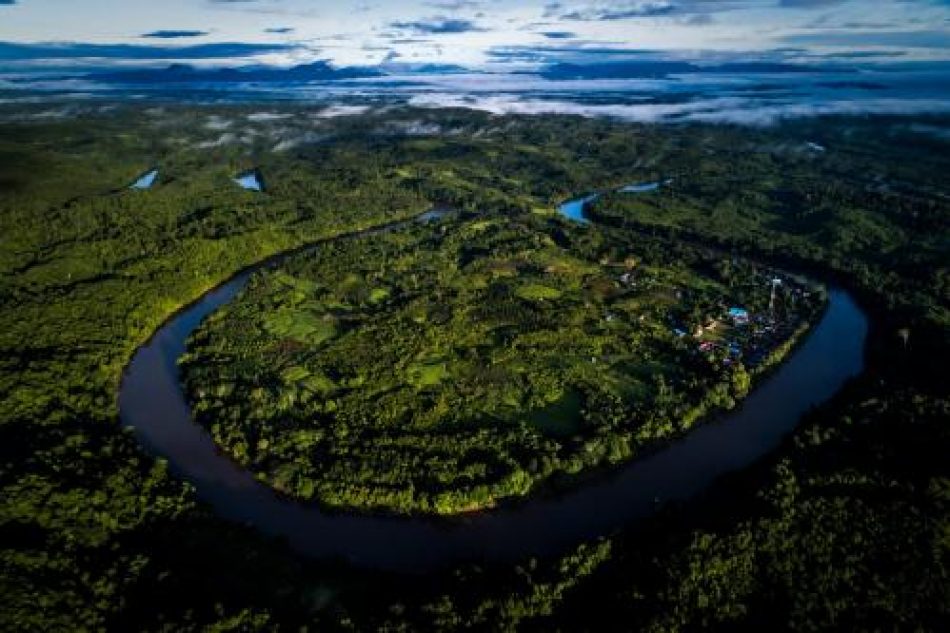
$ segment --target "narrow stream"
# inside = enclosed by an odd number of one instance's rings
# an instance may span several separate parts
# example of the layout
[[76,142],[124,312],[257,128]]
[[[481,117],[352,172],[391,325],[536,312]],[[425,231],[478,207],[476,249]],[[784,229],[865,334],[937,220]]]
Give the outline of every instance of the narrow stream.
[[147,190],[151,188],[155,182],[159,174],[158,169],[153,169],[146,172],[136,179],[129,187],[130,189],[143,190]]

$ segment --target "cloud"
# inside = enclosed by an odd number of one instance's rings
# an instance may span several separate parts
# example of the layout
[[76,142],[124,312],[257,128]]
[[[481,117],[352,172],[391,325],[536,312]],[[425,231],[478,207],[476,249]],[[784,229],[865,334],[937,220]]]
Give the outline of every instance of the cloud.
[[240,140],[236,134],[229,132],[225,132],[218,137],[217,139],[198,143],[196,146],[199,149],[206,149],[224,146],[240,142]]
[[575,33],[567,31],[547,31],[540,34],[549,39],[572,39],[576,37]]
[[440,124],[433,122],[428,122],[420,120],[411,120],[409,121],[392,121],[385,124],[379,131],[383,133],[411,136],[436,136],[446,132]]
[[480,8],[483,2],[476,0],[433,0],[423,3],[426,5],[438,9],[446,11],[455,12],[463,10],[472,10]]
[[792,8],[822,8],[843,3],[845,0],[780,0],[779,5],[783,7]]
[[365,113],[370,110],[370,106],[366,105],[354,105],[334,104],[325,108],[313,116],[316,118],[322,119],[329,118],[334,118],[346,116],[353,116]]
[[479,96],[439,93],[416,94],[409,99],[409,104],[416,107],[437,108],[452,107],[486,111],[496,114],[520,114],[529,115],[564,114],[591,117],[606,117],[629,121],[648,123],[684,123],[695,122],[760,126],[770,126],[787,119],[840,115],[858,115],[871,114],[894,115],[947,113],[950,109],[950,103],[943,100],[891,99],[844,100],[783,102],[766,103],[754,98],[726,97],[703,98],[683,103],[630,103],[602,104],[550,99],[527,99],[512,95],[497,95]]
[[638,59],[646,55],[652,55],[663,56],[662,52],[655,50],[626,48],[613,46],[593,45],[588,42],[580,42],[575,45],[506,45],[490,47],[486,52],[486,56],[490,59],[497,62],[547,63],[568,62],[589,63],[603,60]]
[[549,2],[544,5],[543,10],[543,17],[548,18],[556,17],[562,12],[563,8],[563,4],[560,2]]
[[906,129],[912,133],[927,135],[946,142],[950,142],[950,128],[935,125],[919,124],[909,124]]
[[236,58],[272,53],[292,51],[297,47],[286,44],[216,43],[174,47],[170,46],[121,44],[96,44],[71,42],[53,43],[21,43],[0,41],[0,61],[25,61],[49,59],[74,59],[91,58],[135,60],[193,59],[213,59]]
[[285,133],[276,145],[272,149],[273,152],[284,152],[303,145],[320,143],[328,138],[328,135],[310,131],[289,135]]
[[700,14],[695,14],[682,17],[679,23],[689,26],[706,26],[714,23],[715,21],[711,15],[704,13]]
[[909,48],[921,48],[950,49],[950,38],[945,30],[925,30],[853,31],[825,31],[809,33],[802,33],[785,36],[781,39],[789,44],[819,46],[883,46]]
[[389,23],[391,28],[410,31],[416,34],[426,35],[439,34],[455,34],[471,32],[484,31],[485,29],[478,27],[473,21],[465,19],[458,19],[442,17],[434,17],[434,18],[411,21],[401,21]]
[[141,37],[146,38],[169,39],[186,38],[201,37],[210,34],[206,31],[196,30],[158,30],[142,34]]
[[205,125],[206,128],[213,131],[223,131],[228,129],[233,125],[233,121],[217,115],[210,115]]
[[801,60],[831,61],[840,60],[883,60],[902,58],[907,56],[910,51],[898,50],[838,50],[827,52],[811,52],[806,49],[774,49],[773,54],[778,55],[784,54],[788,57],[792,57]]
[[844,51],[832,53],[818,54],[810,55],[813,57],[820,58],[861,59],[894,58],[906,56],[908,51],[881,51],[857,50],[855,51]]
[[264,29],[263,32],[271,34],[286,34],[293,33],[296,29],[292,27],[273,27]]
[[[705,25],[711,22],[710,14],[745,9],[766,9],[771,4],[773,8],[798,9],[817,9],[843,4],[848,0],[774,0],[770,2],[762,0],[629,0],[618,2],[607,2],[595,0],[578,9],[567,10],[562,2],[550,2],[544,6],[544,16],[574,21],[611,21],[670,16],[678,16],[682,18],[681,23],[692,25]],[[946,0],[931,0],[941,2]]]
[[562,20],[583,21],[610,21],[649,17],[656,17],[670,15],[679,9],[678,5],[665,0],[657,1],[617,3],[580,10],[571,11],[560,16]]
[[265,122],[270,122],[290,118],[292,115],[288,113],[284,113],[264,111],[258,111],[260,112],[255,112],[245,115],[248,121],[260,123]]
[[[323,14],[322,7],[323,3],[312,0],[294,0],[290,1],[280,0],[204,0],[210,5],[219,9],[248,13],[254,13],[264,15],[274,15],[293,16],[309,18],[319,17]],[[365,5],[357,5],[352,8],[352,12],[360,12]],[[200,0],[190,0],[195,3]]]

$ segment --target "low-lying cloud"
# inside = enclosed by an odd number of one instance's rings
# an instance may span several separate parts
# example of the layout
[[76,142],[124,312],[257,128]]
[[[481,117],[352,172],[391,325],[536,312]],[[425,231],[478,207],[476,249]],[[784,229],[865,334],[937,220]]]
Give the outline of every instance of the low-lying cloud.
[[947,101],[930,99],[923,100],[887,98],[856,101],[846,100],[812,101],[808,102],[778,101],[766,103],[754,98],[730,97],[713,97],[682,103],[588,103],[566,100],[527,98],[514,95],[483,95],[477,96],[442,93],[413,96],[409,101],[412,106],[434,108],[454,107],[485,111],[501,115],[512,114],[535,115],[555,114],[614,118],[627,121],[646,123],[686,123],[695,122],[752,126],[770,126],[787,119],[842,115],[887,115],[936,114],[950,112],[950,105]]
[[335,104],[327,107],[314,115],[317,119],[327,119],[348,116],[353,116],[362,114],[368,112],[371,108],[366,105],[357,105]]

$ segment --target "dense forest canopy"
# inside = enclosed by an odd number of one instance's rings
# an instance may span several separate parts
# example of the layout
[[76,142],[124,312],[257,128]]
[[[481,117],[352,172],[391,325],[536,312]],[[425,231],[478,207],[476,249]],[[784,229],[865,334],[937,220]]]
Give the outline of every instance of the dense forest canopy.
[[[950,477],[947,455],[950,402],[945,376],[950,328],[948,165],[947,141],[919,132],[921,125],[948,125],[941,117],[822,118],[757,129],[697,125],[649,126],[567,117],[501,117],[458,110],[396,109],[328,119],[302,106],[267,106],[280,117],[259,117],[260,106],[73,107],[59,117],[46,116],[47,106],[0,106],[0,349],[0,623],[13,630],[170,630],[487,628],[643,630],[821,628],[945,629],[950,613],[948,574]],[[245,266],[311,241],[417,214],[434,204],[448,204],[462,215],[445,229],[448,241],[468,223],[487,222],[548,249],[565,249],[595,268],[610,241],[651,243],[662,265],[712,250],[834,279],[859,295],[874,321],[867,371],[828,405],[810,415],[782,448],[751,471],[722,482],[706,497],[553,558],[527,560],[516,566],[469,566],[426,577],[389,576],[326,561],[308,561],[248,528],[217,520],[162,460],[148,454],[117,422],[116,395],[123,367],[135,349],[173,312]],[[573,194],[668,178],[671,186],[644,196],[607,195],[591,207],[589,228],[570,226],[556,216],[555,205]],[[321,255],[289,263],[295,282],[319,275]],[[258,168],[266,180],[266,193],[243,191],[232,178]],[[281,276],[257,280],[239,306],[266,299]],[[354,309],[371,313],[373,289],[356,289]],[[127,187],[152,167],[160,173],[147,191]],[[421,228],[391,241],[435,239]],[[431,369],[412,373],[419,380],[435,378]],[[326,326],[305,323],[308,337]],[[439,248],[421,252],[438,263]],[[277,331],[300,324],[278,320]]]

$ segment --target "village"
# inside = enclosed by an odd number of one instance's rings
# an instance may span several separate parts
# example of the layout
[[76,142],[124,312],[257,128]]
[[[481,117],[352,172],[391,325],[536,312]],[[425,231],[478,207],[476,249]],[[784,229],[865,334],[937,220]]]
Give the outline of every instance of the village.
[[[673,338],[688,349],[692,355],[703,357],[712,364],[726,368],[740,361],[748,370],[760,366],[774,350],[791,339],[819,310],[823,302],[823,290],[806,279],[772,269],[753,269],[743,271],[742,280],[729,288],[729,294],[712,305],[700,293],[682,288],[672,289],[670,303],[666,312],[666,322]],[[628,290],[648,290],[653,280],[628,266],[617,278],[618,285]],[[616,316],[609,312],[605,318],[610,323]]]
[[821,304],[821,299],[817,288],[803,280],[773,271],[764,271],[755,274],[751,282],[751,291],[736,293],[744,299],[732,305],[720,304],[718,313],[707,315],[701,323],[691,324],[677,320],[672,327],[675,337],[690,340],[694,353],[705,356],[708,361],[727,367],[739,361],[749,370],[760,366],[771,352],[794,336],[796,332],[809,321]]

